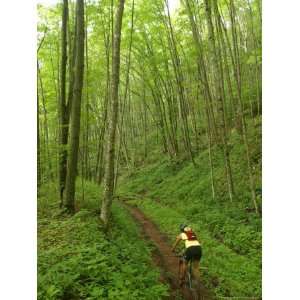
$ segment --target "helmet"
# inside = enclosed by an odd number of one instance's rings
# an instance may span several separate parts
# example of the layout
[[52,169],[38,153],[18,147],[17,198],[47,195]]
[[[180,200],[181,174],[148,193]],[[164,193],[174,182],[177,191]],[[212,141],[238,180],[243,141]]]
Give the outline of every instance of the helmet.
[[181,224],[179,228],[182,233],[187,226],[186,224]]

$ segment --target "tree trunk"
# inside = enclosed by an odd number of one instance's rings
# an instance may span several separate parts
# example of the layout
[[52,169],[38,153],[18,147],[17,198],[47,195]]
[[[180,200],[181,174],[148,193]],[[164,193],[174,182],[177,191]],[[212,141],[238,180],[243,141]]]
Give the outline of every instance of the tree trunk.
[[75,193],[75,185],[77,173],[78,150],[79,146],[80,124],[81,106],[82,88],[83,84],[84,68],[84,40],[85,36],[84,27],[84,0],[77,0],[76,5],[76,33],[76,49],[75,72],[75,76],[73,96],[71,113],[70,134],[69,154],[67,167],[68,167],[66,182],[66,190],[65,201],[64,205],[69,212],[74,212],[75,208],[75,203],[74,199]]
[[37,187],[39,188],[41,184],[41,170],[40,153],[40,134],[39,117],[39,98],[38,87],[37,89]]
[[102,204],[100,217],[106,229],[107,229],[111,211],[111,204],[112,204],[114,185],[113,187],[114,179],[114,166],[115,146],[115,142],[116,126],[118,118],[118,91],[119,83],[120,61],[120,52],[121,34],[122,20],[124,5],[125,0],[120,0],[117,9],[115,20],[115,26],[113,38],[112,68],[111,92],[111,96],[108,113],[109,113],[108,132],[108,138],[106,150],[106,160],[104,182],[104,191]]
[[48,174],[50,179],[53,180],[52,167],[50,151],[49,146],[49,134],[48,121],[48,117],[47,113],[45,96],[44,92],[43,81],[41,75],[40,66],[39,68],[39,63],[37,63],[38,72],[38,76],[40,84],[41,93],[42,99],[43,112],[44,118],[44,125],[45,145],[45,150],[47,158],[48,168]]
[[62,208],[63,200],[63,194],[65,187],[66,176],[67,168],[67,139],[68,131],[66,127],[68,124],[67,116],[66,95],[66,79],[67,57],[67,37],[68,15],[68,0],[63,0],[62,26],[61,41],[61,53],[60,76],[60,99],[59,104],[60,134],[59,157],[59,184],[60,198],[61,202],[60,205]]
[[185,0],[185,3],[187,10],[191,26],[194,40],[196,47],[198,59],[198,68],[199,78],[203,87],[203,91],[204,91],[203,95],[205,99],[207,99],[208,111],[208,115],[211,122],[212,130],[212,134],[217,140],[218,133],[213,105],[211,89],[209,83],[209,78],[205,63],[202,45],[201,44],[201,37],[196,22],[196,18],[193,13],[190,0]]
[[89,154],[89,136],[90,132],[89,107],[89,67],[88,46],[88,41],[87,37],[88,31],[87,32],[88,25],[88,21],[87,10],[86,12],[85,33],[86,37],[85,42],[85,54],[86,52],[85,59],[86,65],[85,69],[86,73],[85,78],[85,124],[84,133],[83,138],[84,136],[83,147],[83,153],[84,163],[85,169],[84,167],[83,177],[88,180],[91,179],[90,165]]
[[119,138],[117,155],[116,162],[117,163],[116,167],[116,171],[114,175],[114,187],[116,187],[117,186],[118,174],[120,159],[122,145],[123,129],[123,124],[126,105],[127,96],[129,88],[130,79],[130,75],[131,57],[132,45],[134,26],[134,0],[132,0],[131,15],[131,26],[130,37],[128,53],[127,60],[126,64],[127,64],[126,76],[125,89],[123,102],[123,106],[121,102],[120,101],[120,106],[122,106],[120,110],[121,117],[119,126],[117,126],[119,134]]
[[221,55],[216,46],[215,36],[214,31],[212,19],[211,4],[211,0],[205,0],[205,8],[208,27],[209,37],[212,51],[213,55],[213,62],[215,77],[216,84],[217,86],[216,91],[217,99],[219,103],[220,119],[220,123],[222,130],[221,137],[222,143],[222,147],[224,158],[225,168],[227,180],[228,190],[230,201],[233,201],[234,190],[229,152],[227,141],[227,127],[226,123],[225,102],[224,85],[224,81],[222,61]]
[[[60,156],[60,170],[61,186],[60,191],[61,203],[61,207],[63,206],[63,202],[65,198],[64,196],[64,192],[66,184],[67,171],[68,147],[70,115],[72,107],[73,92],[75,76],[74,72],[76,55],[76,50],[77,24],[76,26],[77,19],[75,15],[74,28],[74,33],[70,29],[70,22],[68,22],[69,18],[69,14],[68,13],[67,26],[68,31],[69,51],[69,82],[67,102],[64,107],[61,126],[61,150],[62,152]],[[74,10],[74,6],[71,1],[71,10],[72,12]],[[72,34],[73,36],[73,45],[72,42]],[[73,5],[73,10],[72,9]]]
[[178,54],[178,50],[177,50],[175,38],[169,10],[168,1],[165,0],[165,4],[167,8],[167,16],[169,28],[165,22],[166,30],[169,30],[169,38],[168,38],[170,45],[170,53],[172,58],[172,62],[174,70],[176,81],[178,88],[179,97],[180,113],[182,119],[183,127],[184,145],[187,152],[194,166],[197,167],[193,154],[188,123],[187,108],[187,103],[186,105],[187,100],[185,96],[185,92],[183,84],[184,79],[182,71],[181,64]]
[[[256,198],[255,189],[255,185],[253,176],[252,171],[252,166],[250,158],[250,152],[247,133],[245,117],[242,111],[243,104],[242,104],[241,81],[241,75],[240,60],[238,52],[238,48],[236,36],[236,32],[233,32],[233,36],[236,38],[233,38],[234,49],[235,49],[234,53],[236,61],[236,72],[237,76],[236,77],[237,81],[238,93],[238,102],[239,104],[238,109],[240,116],[241,114],[242,128],[242,133],[243,141],[245,146],[247,162],[249,181],[251,196],[252,201],[256,212],[257,214],[259,213]],[[230,0],[230,13],[232,25],[233,27],[233,31],[235,31],[235,26],[234,28],[235,20],[235,8],[234,4],[232,0]]]

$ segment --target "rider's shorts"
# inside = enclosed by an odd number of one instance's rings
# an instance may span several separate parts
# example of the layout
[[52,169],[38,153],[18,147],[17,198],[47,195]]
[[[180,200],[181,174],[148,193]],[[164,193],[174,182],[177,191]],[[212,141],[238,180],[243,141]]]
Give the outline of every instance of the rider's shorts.
[[195,260],[200,260],[202,256],[202,250],[201,246],[189,246],[185,251],[183,256],[187,262],[188,261],[192,259]]

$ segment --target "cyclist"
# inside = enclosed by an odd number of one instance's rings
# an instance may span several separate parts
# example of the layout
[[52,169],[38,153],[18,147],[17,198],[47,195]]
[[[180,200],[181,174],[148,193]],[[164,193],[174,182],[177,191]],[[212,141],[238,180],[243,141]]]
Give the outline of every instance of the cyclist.
[[176,247],[180,241],[184,241],[185,243],[185,250],[183,256],[182,266],[180,274],[180,285],[183,285],[186,274],[187,266],[189,261],[192,259],[192,271],[194,278],[198,278],[199,280],[199,267],[200,261],[202,254],[202,248],[200,243],[195,234],[190,227],[184,224],[181,224],[179,228],[181,233],[177,236],[175,243],[173,244],[172,251],[174,252]]

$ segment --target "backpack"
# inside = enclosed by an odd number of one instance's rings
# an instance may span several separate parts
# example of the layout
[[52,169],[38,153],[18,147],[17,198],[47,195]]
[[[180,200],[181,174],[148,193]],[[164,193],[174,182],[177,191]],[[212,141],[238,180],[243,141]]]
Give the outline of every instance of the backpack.
[[188,241],[198,240],[197,239],[197,238],[194,232],[190,229],[191,230],[185,231],[183,232],[186,234]]

